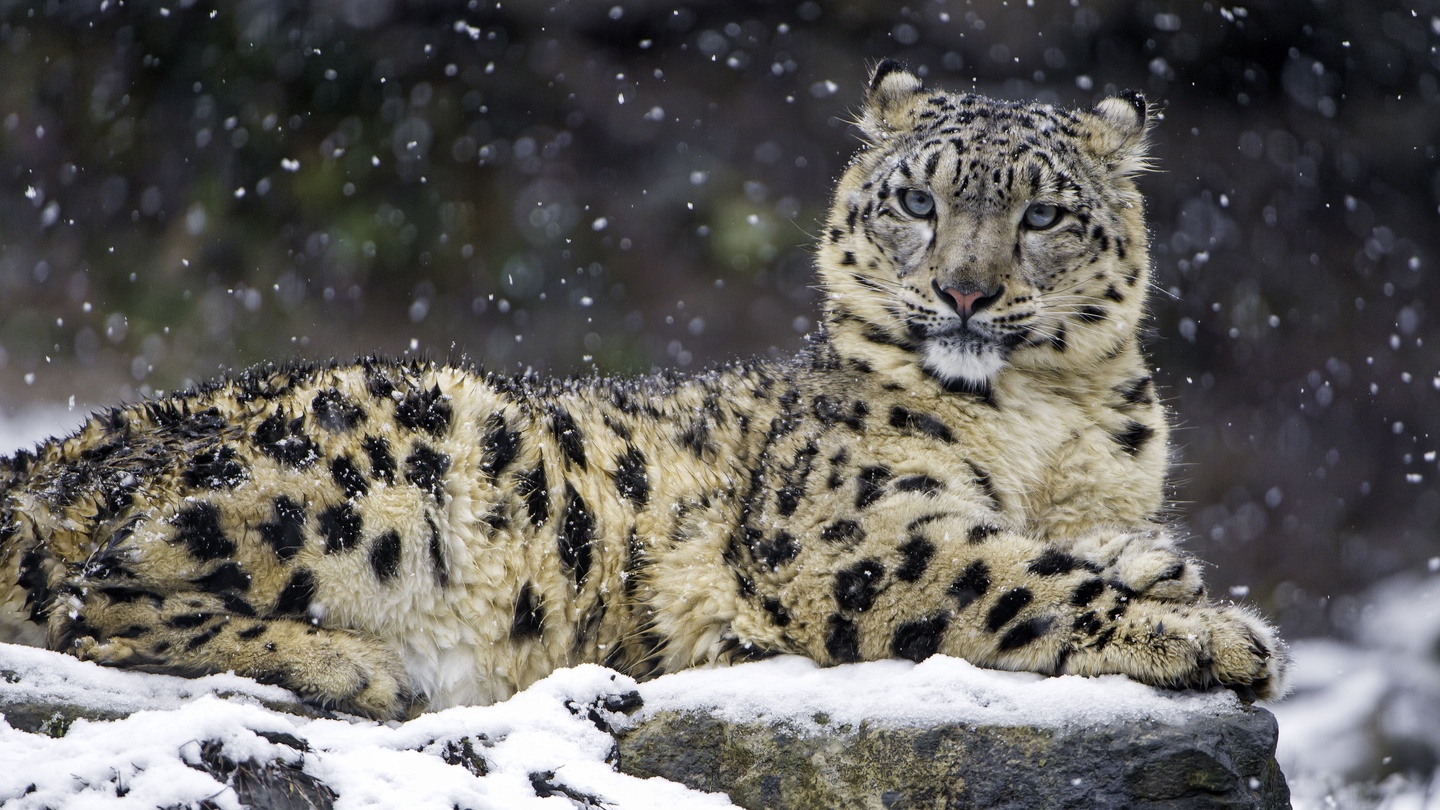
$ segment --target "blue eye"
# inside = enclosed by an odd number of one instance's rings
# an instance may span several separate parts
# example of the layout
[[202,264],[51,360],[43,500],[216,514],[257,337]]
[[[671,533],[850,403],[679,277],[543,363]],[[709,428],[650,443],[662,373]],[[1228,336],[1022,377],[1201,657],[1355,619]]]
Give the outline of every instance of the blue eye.
[[927,192],[916,189],[904,189],[899,192],[898,199],[901,207],[905,212],[914,217],[923,219],[928,218],[933,214],[935,207],[933,197]]
[[1034,202],[1026,210],[1023,217],[1023,222],[1026,227],[1035,230],[1043,230],[1053,227],[1060,219],[1063,213],[1063,209],[1052,203]]

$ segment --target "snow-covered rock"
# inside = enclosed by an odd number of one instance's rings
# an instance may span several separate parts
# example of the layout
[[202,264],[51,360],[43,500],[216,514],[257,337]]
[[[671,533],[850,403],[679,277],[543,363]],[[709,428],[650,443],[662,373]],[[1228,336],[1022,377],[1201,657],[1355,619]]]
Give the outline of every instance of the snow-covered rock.
[[940,655],[920,664],[886,661],[822,669],[800,658],[782,658],[730,668],[681,672],[644,684],[594,665],[561,670],[500,705],[448,709],[395,725],[320,716],[284,691],[226,674],[193,680],[107,669],[44,650],[0,644],[0,804],[8,808],[211,806],[457,807],[504,808],[587,806],[614,808],[917,806],[995,807],[1142,806],[1147,800],[1182,802],[1188,807],[1284,807],[1285,783],[1274,763],[1274,719],[1224,693],[1166,693],[1120,678],[1053,678],[985,670]]
[[732,808],[723,796],[707,795],[672,782],[634,778],[617,772],[610,763],[615,742],[605,722],[635,689],[634,681],[593,665],[558,672],[504,703],[486,707],[457,707],[396,724],[292,714],[297,705],[287,692],[229,675],[192,680],[107,669],[44,650],[0,644],[0,805],[9,810],[32,808],[143,808],[205,805],[233,810],[246,806],[277,806],[279,796],[293,788],[317,806],[354,807],[455,808],[564,808],[550,796],[592,797],[617,810],[661,807]]
[[1044,678],[1037,675],[984,670],[957,659],[936,656],[918,665],[895,660],[823,670],[805,659],[785,658],[749,665],[726,676],[714,671],[681,672],[641,687],[646,704],[619,740],[619,769],[638,776],[662,776],[698,789],[727,793],[741,807],[1145,808],[1150,807],[1289,808],[1289,793],[1274,757],[1277,722],[1266,710],[1243,705],[1231,693],[1165,693],[1117,676]]

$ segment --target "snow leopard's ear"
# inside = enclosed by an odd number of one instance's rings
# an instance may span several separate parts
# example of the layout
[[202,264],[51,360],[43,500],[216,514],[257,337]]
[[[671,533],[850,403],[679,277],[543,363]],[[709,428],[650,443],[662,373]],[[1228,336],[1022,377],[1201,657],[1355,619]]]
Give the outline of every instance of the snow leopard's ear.
[[1149,168],[1147,134],[1152,118],[1150,107],[1142,94],[1137,91],[1130,90],[1102,100],[1089,110],[1081,113],[1081,117],[1090,125],[1086,140],[1090,150],[1106,164],[1113,176],[1128,177]]
[[923,89],[921,80],[894,60],[886,59],[877,64],[872,72],[862,115],[859,124],[866,137],[873,143],[878,143],[900,128],[908,102]]

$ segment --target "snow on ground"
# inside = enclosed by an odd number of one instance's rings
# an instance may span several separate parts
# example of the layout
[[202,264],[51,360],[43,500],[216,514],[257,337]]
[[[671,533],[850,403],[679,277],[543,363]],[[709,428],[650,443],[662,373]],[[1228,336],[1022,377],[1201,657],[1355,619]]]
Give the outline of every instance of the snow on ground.
[[1291,785],[1296,810],[1316,808],[1381,808],[1385,810],[1440,810],[1440,575],[1401,577],[1375,587],[1354,634],[1364,645],[1321,639],[1300,641],[1291,646],[1296,662],[1293,694],[1271,708],[1279,719],[1280,735],[1277,757]]
[[[400,725],[304,718],[263,708],[260,701],[285,702],[289,693],[230,675],[191,680],[111,670],[39,650],[0,644],[0,668],[17,674],[0,679],[0,697],[38,696],[135,714],[114,722],[77,721],[60,739],[19,731],[0,719],[0,806],[88,808],[151,807],[209,800],[221,808],[238,807],[235,792],[191,765],[199,761],[201,740],[219,740],[228,758],[295,763],[341,792],[337,806],[573,808],[565,797],[537,798],[530,774],[554,772],[553,783],[605,799],[611,809],[732,807],[726,799],[658,779],[642,780],[619,774],[607,762],[613,740],[581,708],[638,687],[630,679],[593,665],[558,672],[502,704],[437,711]],[[1322,639],[1295,642],[1295,693],[1271,707],[1280,721],[1279,761],[1290,782],[1295,810],[1440,810],[1440,576],[1394,580],[1375,589],[1356,634],[1365,645]],[[1148,718],[1170,723],[1187,712],[1220,710],[1234,703],[1230,693],[1166,694],[1120,678],[1053,678],[985,670],[939,656],[919,665],[894,660],[822,670],[804,659],[784,658],[729,669],[684,671],[639,686],[647,712],[686,707],[708,708],[728,717],[809,720],[822,713],[834,724],[856,723],[861,717],[917,726],[945,721],[1066,726]],[[28,446],[43,436],[68,433],[81,421],[78,414],[56,409],[0,422],[0,454]],[[435,752],[465,737],[476,743],[490,771],[484,777],[445,763]],[[309,751],[296,751],[277,732],[309,741]],[[610,723],[624,721],[601,710]]]

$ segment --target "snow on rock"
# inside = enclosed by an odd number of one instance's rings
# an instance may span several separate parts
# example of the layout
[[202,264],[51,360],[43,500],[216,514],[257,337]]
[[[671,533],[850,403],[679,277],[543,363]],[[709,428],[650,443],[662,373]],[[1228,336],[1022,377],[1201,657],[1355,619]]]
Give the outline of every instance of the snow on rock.
[[1036,674],[983,669],[958,658],[937,655],[919,664],[899,659],[823,668],[806,658],[786,656],[729,668],[681,671],[643,685],[640,691],[646,702],[639,719],[662,711],[703,710],[728,722],[791,721],[804,728],[814,728],[813,716],[827,715],[829,725],[857,725],[862,721],[889,727],[925,727],[948,723],[979,725],[1075,728],[1148,720],[1178,726],[1197,714],[1211,715],[1236,711],[1241,704],[1233,693],[1224,690],[1206,693],[1161,691],[1117,675],[1091,678],[1077,676],[1047,677]]
[[[60,654],[12,645],[0,645],[0,715],[26,702],[39,700],[109,710],[124,716],[111,720],[80,719],[48,729],[59,737],[21,729],[0,718],[0,804],[9,810],[26,808],[157,807],[209,801],[222,808],[242,807],[235,788],[201,767],[204,746],[215,742],[230,761],[264,764],[287,761],[337,793],[335,807],[478,808],[562,807],[539,793],[593,797],[616,809],[669,806],[732,808],[726,797],[701,793],[664,780],[643,780],[618,773],[609,762],[616,742],[600,725],[619,719],[604,703],[636,689],[633,680],[592,664],[559,671],[505,702],[487,707],[456,707],[397,724],[305,717],[267,708],[257,701],[293,701],[287,692],[226,674],[193,680],[107,669]],[[469,764],[455,754],[470,751]]]
[[234,794],[193,764],[198,764],[203,740],[220,741],[229,756],[264,762],[279,758],[294,758],[299,752],[266,740],[255,731],[295,733],[295,720],[263,709],[206,695],[175,709],[138,712],[122,720],[107,722],[76,720],[65,735],[57,738],[23,732],[0,722],[0,804],[7,808],[163,807],[209,799],[222,808],[240,808]]
[[[241,807],[235,781],[204,767],[207,747],[234,762],[288,766],[337,793],[336,807],[548,807],[555,796],[589,797],[617,810],[663,806],[733,807],[728,798],[657,778],[643,779],[616,771],[613,728],[633,727],[662,712],[688,709],[739,722],[772,723],[824,733],[850,725],[921,728],[957,724],[1081,730],[1143,722],[1178,725],[1200,716],[1235,714],[1241,707],[1231,693],[1164,693],[1122,678],[1053,678],[983,669],[942,655],[923,662],[884,661],[822,669],[804,658],[784,657],[735,667],[684,671],[644,684],[592,664],[557,672],[507,701],[489,707],[457,707],[396,724],[301,716],[290,693],[229,674],[187,679],[104,668],[53,652],[0,644],[0,805],[10,808],[166,806],[210,800],[220,807]],[[47,724],[21,720],[20,706],[76,706],[102,713]],[[637,689],[646,705],[630,719],[615,711]]]
[[192,679],[108,668],[41,649],[16,645],[2,645],[0,653],[0,706],[27,702],[41,704],[64,704],[118,717],[142,710],[167,710],[179,708],[203,696],[232,695],[245,698],[246,702],[299,705],[293,693],[280,687],[263,685],[251,679],[228,674],[214,675]]
[[1288,792],[1274,759],[1277,726],[1269,712],[1245,706],[1229,692],[1163,692],[1117,676],[1048,678],[1033,674],[986,670],[958,659],[935,655],[923,662],[883,661],[823,668],[806,659],[786,657],[724,669],[681,671],[640,687],[646,706],[631,717],[619,740],[619,765],[628,774],[669,778],[697,789],[724,792],[743,807],[866,807],[1105,808],[1207,806],[1266,809],[1289,808]]

